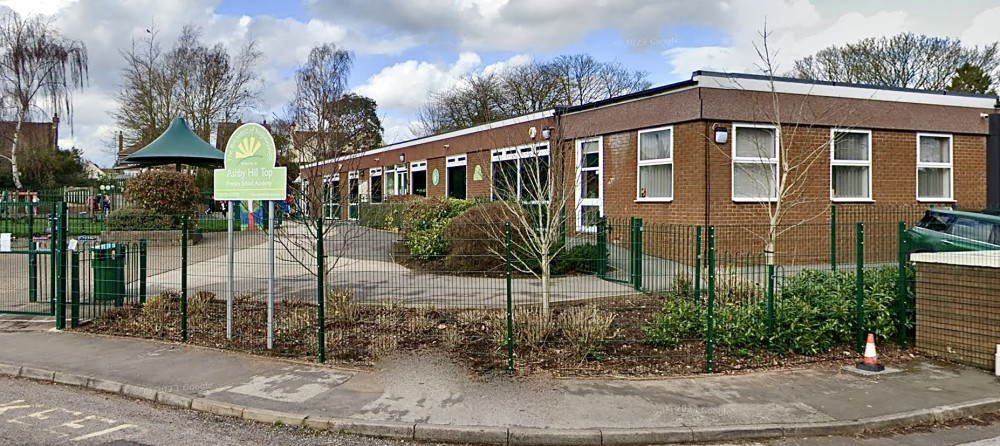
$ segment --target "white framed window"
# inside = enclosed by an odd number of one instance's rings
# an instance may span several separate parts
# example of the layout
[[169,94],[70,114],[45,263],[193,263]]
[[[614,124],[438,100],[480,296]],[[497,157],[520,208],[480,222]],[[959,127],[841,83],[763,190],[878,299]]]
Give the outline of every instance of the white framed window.
[[637,178],[636,201],[673,201],[673,127],[668,127],[638,131]]
[[446,194],[448,198],[465,199],[467,191],[467,154],[451,156],[446,158]]
[[917,133],[917,201],[953,201],[953,147],[952,136],[947,134],[933,134]]
[[385,167],[385,195],[388,197],[399,195],[404,195],[409,193],[408,182],[407,166],[404,162],[399,164]]
[[522,146],[491,150],[491,178],[492,196],[494,200],[518,200],[531,204],[549,203],[549,147],[547,144]]
[[733,124],[732,156],[732,199],[736,202],[753,202],[776,201],[778,188],[779,134],[778,130],[774,125],[754,124]]
[[603,204],[603,138],[576,140],[576,198],[577,208],[576,212],[577,232],[596,232],[598,220],[604,215]]
[[871,143],[872,139],[870,130],[831,129],[831,171],[830,175],[831,183],[831,200],[836,201],[872,201],[872,179],[871,162],[872,156]]
[[363,191],[359,177],[360,177],[360,171],[348,171],[348,220],[354,220],[358,219],[359,211],[359,205]]
[[410,162],[410,194],[427,197],[428,180],[427,175],[427,161],[425,160]]
[[382,167],[376,167],[369,169],[370,183],[370,193],[369,197],[371,203],[376,204],[383,202]]

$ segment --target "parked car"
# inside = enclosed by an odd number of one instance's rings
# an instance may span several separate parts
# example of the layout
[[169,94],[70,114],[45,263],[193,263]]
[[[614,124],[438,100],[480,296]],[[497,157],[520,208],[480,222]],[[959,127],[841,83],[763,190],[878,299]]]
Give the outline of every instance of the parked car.
[[924,216],[918,224],[907,232],[907,253],[930,252],[942,252],[984,250],[1000,250],[1000,215],[993,213],[959,211],[946,208],[936,208],[927,210]]

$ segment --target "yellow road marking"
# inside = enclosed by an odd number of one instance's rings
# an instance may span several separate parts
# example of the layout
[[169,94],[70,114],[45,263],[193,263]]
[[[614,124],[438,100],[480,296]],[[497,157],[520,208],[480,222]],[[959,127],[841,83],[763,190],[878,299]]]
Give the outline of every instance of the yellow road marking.
[[125,429],[136,426],[128,424],[124,424],[118,426],[107,429],[89,434],[84,435],[71,439],[71,441],[80,441],[104,435]]

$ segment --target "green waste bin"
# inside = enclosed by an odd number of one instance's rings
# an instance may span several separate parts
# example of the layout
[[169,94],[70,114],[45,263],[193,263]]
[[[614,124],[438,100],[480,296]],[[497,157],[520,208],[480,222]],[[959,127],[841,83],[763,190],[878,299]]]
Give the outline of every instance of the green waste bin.
[[115,301],[117,305],[121,306],[125,293],[125,261],[126,245],[120,244],[107,243],[90,248],[93,255],[92,265],[93,271],[95,300],[104,301]]

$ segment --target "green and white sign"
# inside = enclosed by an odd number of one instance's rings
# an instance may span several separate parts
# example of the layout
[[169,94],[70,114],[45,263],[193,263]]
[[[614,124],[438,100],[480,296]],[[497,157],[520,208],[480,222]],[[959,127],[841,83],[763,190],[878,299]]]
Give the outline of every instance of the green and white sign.
[[230,137],[225,151],[224,168],[214,170],[214,199],[219,200],[283,200],[287,197],[286,167],[275,167],[276,155],[275,145],[272,137],[266,128],[258,124],[249,123],[241,126]]

